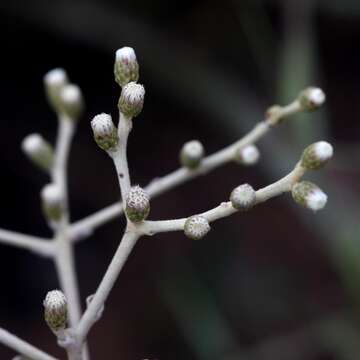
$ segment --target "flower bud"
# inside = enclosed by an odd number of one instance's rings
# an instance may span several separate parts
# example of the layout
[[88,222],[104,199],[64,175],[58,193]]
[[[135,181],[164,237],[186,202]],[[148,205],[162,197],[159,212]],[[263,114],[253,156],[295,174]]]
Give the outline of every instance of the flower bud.
[[185,167],[190,169],[194,169],[198,167],[200,165],[201,161],[204,156],[204,150],[203,146],[200,142],[196,140],[192,140],[184,144],[181,150],[180,155],[180,161],[181,165]]
[[39,134],[35,133],[29,135],[24,138],[22,142],[21,147],[23,151],[30,160],[41,168],[46,171],[50,170],[53,164],[54,158],[53,147]]
[[111,115],[103,113],[102,114],[96,115],[91,122],[91,126],[94,134],[94,138],[99,147],[106,151],[115,149],[115,148],[118,143],[118,136],[117,129],[113,123]]
[[321,168],[330,160],[333,155],[333,149],[332,145],[327,142],[323,141],[318,142],[314,143],[307,147],[304,151],[302,155],[301,161],[301,165],[305,168],[311,170],[316,170]]
[[63,293],[59,290],[54,290],[47,293],[45,300],[43,302],[44,310],[44,314],[45,320],[52,331],[55,332],[65,329],[67,320],[67,302],[65,297]]
[[148,195],[142,188],[138,186],[133,186],[130,190],[127,196],[126,201],[126,206],[125,211],[127,216],[130,221],[135,222],[140,222],[146,219],[149,214],[150,210],[150,204]]
[[44,83],[46,95],[48,100],[50,104],[56,112],[60,112],[61,104],[60,93],[63,87],[69,83],[68,77],[64,69],[57,68],[48,72],[44,77]]
[[114,68],[115,81],[122,87],[131,82],[137,82],[139,75],[139,67],[134,49],[130,47],[124,47],[117,50],[116,52]]
[[234,160],[239,164],[249,166],[253,165],[257,163],[260,157],[260,153],[258,149],[255,145],[249,145],[244,147],[240,147],[235,151]]
[[254,189],[248,184],[242,184],[234,189],[231,193],[230,198],[233,207],[238,210],[245,211],[249,210],[249,209],[255,205],[256,199],[256,193]]
[[142,110],[144,101],[145,91],[143,86],[134,82],[131,82],[123,87],[119,101],[118,106],[120,110],[126,117],[131,118],[135,117],[140,114]]
[[295,184],[292,189],[292,196],[295,201],[299,204],[315,212],[319,210],[323,209],[327,202],[327,195],[315,184],[311,182],[307,181],[302,181]]
[[313,111],[317,109],[325,102],[326,98],[325,94],[322,90],[322,89],[315,87],[308,87],[300,93],[298,98],[302,109],[304,111]]
[[51,221],[57,222],[61,218],[63,211],[63,199],[61,191],[58,185],[54,184],[48,184],[42,189],[41,194],[43,212],[47,219]]
[[187,237],[194,240],[198,240],[202,238],[209,232],[211,228],[207,219],[202,216],[198,215],[196,215],[188,218],[185,223],[184,228],[184,232]]
[[67,84],[62,88],[60,92],[61,108],[62,112],[68,116],[72,120],[77,120],[81,115],[84,109],[84,102],[81,90],[77,85],[71,84]]

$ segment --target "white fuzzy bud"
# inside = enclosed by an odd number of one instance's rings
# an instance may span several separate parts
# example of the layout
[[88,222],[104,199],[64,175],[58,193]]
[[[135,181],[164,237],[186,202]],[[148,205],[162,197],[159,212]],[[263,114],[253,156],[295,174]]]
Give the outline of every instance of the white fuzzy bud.
[[117,129],[114,124],[112,120],[111,115],[103,113],[102,114],[96,115],[91,122],[91,126],[93,131],[94,138],[99,147],[106,151],[113,150],[118,143],[118,136]]
[[60,93],[63,87],[69,83],[67,74],[64,69],[60,68],[56,68],[48,72],[44,77],[44,82],[45,90],[48,100],[50,104],[56,112],[59,112],[61,107]]
[[60,105],[62,112],[66,114],[71,120],[77,120],[83,112],[84,108],[84,103],[82,94],[81,90],[77,85],[71,84],[67,84],[61,89],[60,94]]
[[315,87],[308,87],[308,88],[304,90],[299,94],[299,98],[300,104],[303,110],[306,111],[313,111],[322,106],[326,99],[325,93],[324,93],[322,89]]
[[184,232],[187,237],[194,240],[198,240],[202,238],[209,232],[211,228],[207,219],[202,216],[198,215],[194,215],[196,216],[189,217],[186,221],[184,227]]
[[238,163],[243,165],[250,166],[255,164],[259,161],[260,155],[260,153],[258,149],[255,145],[248,145],[244,147],[240,147],[235,151],[234,160]]
[[124,47],[116,50],[114,69],[115,80],[120,86],[124,86],[130,82],[137,82],[139,77],[139,67],[134,49],[130,47]]
[[54,290],[47,293],[45,300],[43,301],[44,311],[44,316],[47,323],[51,330],[54,332],[65,329],[67,320],[67,302],[65,297],[63,293],[59,290]]
[[197,140],[193,140],[184,144],[181,150],[180,155],[180,161],[181,165],[190,169],[194,169],[198,167],[200,164],[202,159],[203,159],[205,151],[203,145]]
[[245,211],[249,210],[249,209],[255,205],[256,199],[256,193],[254,189],[248,184],[242,184],[234,189],[231,194],[230,196],[230,200],[231,202],[233,207],[238,210]]
[[295,184],[292,189],[292,195],[294,200],[299,204],[315,212],[319,210],[323,209],[327,202],[327,195],[315,184],[308,181],[302,181]]
[[301,165],[305,168],[311,170],[316,170],[321,168],[332,158],[333,154],[333,149],[332,145],[327,142],[323,141],[319,141],[307,147],[304,151],[301,160]]
[[54,158],[53,147],[39,134],[35,133],[29,135],[24,138],[22,142],[21,147],[23,151],[29,159],[41,168],[46,171],[50,170],[53,164]]
[[126,201],[126,206],[125,211],[126,215],[131,222],[140,222],[146,219],[149,214],[150,210],[150,204],[148,195],[142,188],[138,186],[133,186],[130,190],[127,196]]
[[43,188],[41,192],[42,206],[44,214],[50,221],[58,221],[61,217],[63,210],[63,198],[62,193],[58,185],[54,184],[48,184]]
[[126,117],[131,118],[138,116],[142,110],[144,101],[145,94],[145,90],[143,86],[134,82],[131,82],[123,87],[120,97],[119,101],[118,106],[120,110]]

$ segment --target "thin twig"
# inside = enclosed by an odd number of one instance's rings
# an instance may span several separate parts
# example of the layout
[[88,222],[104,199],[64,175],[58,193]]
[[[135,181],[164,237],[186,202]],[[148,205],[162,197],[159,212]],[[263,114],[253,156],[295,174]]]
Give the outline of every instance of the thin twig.
[[1,343],[13,349],[17,352],[33,360],[58,360],[54,357],[53,357],[39,349],[28,343],[16,336],[1,328],[0,329],[0,343]]
[[54,247],[51,239],[47,239],[33,236],[11,231],[3,229],[0,229],[0,243],[2,243],[21,248],[37,253],[43,256],[52,256],[54,251]]
[[[274,183],[256,191],[256,204],[261,203],[271,198],[291,190],[292,185],[300,179],[305,174],[305,169],[299,164],[297,164],[293,171],[283,178]],[[157,233],[175,231],[183,231],[187,218],[180,218],[180,219],[153,221],[145,221],[138,225],[136,228],[140,235],[153,235]],[[233,207],[230,201],[221,203],[220,205],[212,209],[197,215],[199,215],[212,222],[222,218],[227,217],[239,211]]]
[[94,323],[94,319],[97,319],[97,315],[103,306],[108,297],[110,292],[114,285],[117,278],[139,237],[140,236],[131,232],[125,232],[125,233],[115,254],[96,292],[84,314],[77,328],[77,334],[79,341],[84,341],[89,331]]

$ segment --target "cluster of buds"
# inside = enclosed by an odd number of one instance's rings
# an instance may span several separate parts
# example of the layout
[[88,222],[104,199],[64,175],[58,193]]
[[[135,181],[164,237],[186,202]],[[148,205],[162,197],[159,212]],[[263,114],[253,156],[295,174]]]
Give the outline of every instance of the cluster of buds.
[[258,149],[255,145],[248,145],[244,147],[240,147],[235,150],[234,159],[234,161],[241,165],[250,166],[255,164],[259,161],[260,155],[260,153]]
[[49,292],[48,292],[43,302],[44,310],[44,314],[45,320],[51,330],[55,333],[65,329],[67,321],[67,301],[64,294],[59,290],[54,290]]
[[[315,212],[324,208],[327,202],[327,195],[315,184],[309,181],[302,181],[295,184],[292,188],[292,195],[294,200],[299,204]],[[299,164],[306,170],[317,170],[326,165],[333,155],[333,149],[332,145],[324,141],[319,141],[308,146],[303,153]]]
[[91,126],[94,134],[94,138],[99,147],[106,151],[110,151],[115,149],[119,141],[117,129],[113,123],[111,115],[103,113],[102,114],[96,115],[91,122]]
[[132,222],[136,223],[140,222],[144,220],[148,217],[150,210],[150,203],[148,194],[139,186],[135,186],[130,189],[126,199],[126,203],[125,212],[128,219]]
[[201,239],[207,235],[211,228],[208,221],[205,217],[199,215],[195,215],[190,217],[185,221],[184,230],[184,232],[187,237],[194,240],[198,240]]
[[253,207],[255,205],[256,201],[256,193],[254,189],[248,184],[244,184],[237,187],[231,192],[230,199],[231,202],[233,207],[238,210],[242,211],[246,211]]
[[44,77],[44,85],[48,100],[54,111],[72,120],[77,120],[83,112],[84,106],[83,97],[80,88],[76,85],[70,83],[65,70],[58,68],[48,72]]
[[42,206],[43,212],[46,218],[51,222],[55,222],[55,223],[59,221],[63,213],[63,195],[58,185],[54,184],[48,184],[42,189],[41,194]]
[[40,134],[31,134],[25,137],[22,142],[21,147],[23,151],[28,157],[31,161],[45,171],[49,171],[52,167],[54,160],[54,152],[52,147]]
[[193,140],[184,144],[180,152],[180,161],[181,165],[189,169],[196,169],[200,164],[202,159],[203,159],[205,151],[203,145],[197,140]]
[[144,87],[137,83],[139,76],[139,67],[134,49],[130,47],[124,47],[116,50],[114,69],[115,80],[122,88],[122,89],[118,104],[119,109],[125,116],[130,119],[139,115],[142,110],[144,101],[145,91]]

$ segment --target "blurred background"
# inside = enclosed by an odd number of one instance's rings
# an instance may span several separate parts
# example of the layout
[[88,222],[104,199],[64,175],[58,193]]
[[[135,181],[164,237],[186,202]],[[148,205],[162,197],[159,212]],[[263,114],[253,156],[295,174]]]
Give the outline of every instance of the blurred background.
[[[177,168],[179,150],[185,141],[200,139],[209,154],[238,139],[260,121],[266,108],[274,103],[287,104],[307,85],[321,86],[327,95],[327,104],[320,112],[293,117],[258,143],[263,157],[257,167],[245,168],[232,163],[152,200],[152,219],[180,217],[203,211],[226,199],[235,186],[247,182],[258,188],[271,183],[291,170],[305,146],[321,139],[334,144],[336,157],[324,170],[307,176],[329,194],[328,206],[316,215],[295,205],[288,195],[266,202],[248,213],[235,215],[217,222],[207,237],[199,242],[190,241],[181,233],[162,234],[141,240],[127,263],[107,303],[103,318],[91,331],[89,341],[93,359],[162,360],[358,360],[360,356],[360,246],[359,232],[360,128],[360,2],[356,0],[279,0],[167,1],[155,0],[7,1],[0,2],[1,188],[0,227],[46,237],[52,236],[41,214],[39,192],[49,179],[30,164],[20,150],[21,140],[30,132],[39,132],[53,142],[56,135],[56,119],[46,102],[43,92],[42,76],[50,69],[64,66],[72,80],[83,88],[87,109],[80,122],[72,149],[69,183],[72,219],[76,220],[118,200],[119,191],[111,160],[93,141],[89,122],[96,113],[110,112],[115,116],[119,89],[113,78],[114,51],[121,46],[134,46],[140,65],[140,80],[147,90],[144,112],[136,119],[129,146],[129,159],[133,182],[142,185]],[[59,287],[52,262],[22,250],[0,245],[0,312],[1,326],[59,357],[65,358],[43,320],[42,301],[47,291]],[[123,217],[95,231],[93,236],[76,246],[77,267],[82,299],[95,291],[120,240],[124,226]],[[0,345],[0,359],[11,359],[16,353]]]

